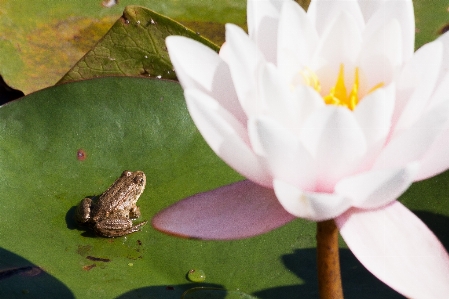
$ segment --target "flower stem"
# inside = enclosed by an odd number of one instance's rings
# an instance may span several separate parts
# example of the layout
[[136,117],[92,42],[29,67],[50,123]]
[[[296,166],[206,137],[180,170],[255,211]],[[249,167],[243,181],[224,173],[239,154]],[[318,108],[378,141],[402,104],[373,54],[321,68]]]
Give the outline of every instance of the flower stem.
[[341,280],[339,256],[338,239],[338,230],[333,219],[328,221],[318,222],[317,225],[317,261],[318,273],[319,293],[321,299],[343,299],[343,293]]

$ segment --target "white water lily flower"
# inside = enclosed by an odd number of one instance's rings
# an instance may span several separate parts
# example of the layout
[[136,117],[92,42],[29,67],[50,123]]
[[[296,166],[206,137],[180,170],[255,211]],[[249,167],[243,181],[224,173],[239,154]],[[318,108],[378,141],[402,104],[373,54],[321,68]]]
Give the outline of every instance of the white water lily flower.
[[[198,214],[191,212],[196,228],[188,228],[188,219],[163,212],[155,218],[154,225],[164,231],[203,238],[220,238],[220,229],[227,238],[244,237],[272,229],[289,221],[295,216],[315,221],[334,219],[350,249],[368,270],[403,295],[415,298],[449,298],[449,258],[447,252],[429,229],[396,199],[415,181],[431,177],[449,168],[449,34],[445,35],[414,52],[414,20],[412,0],[312,0],[307,13],[292,0],[248,0],[248,36],[240,27],[226,24],[226,42],[218,54],[198,42],[182,37],[167,37],[167,46],[178,77],[184,89],[189,112],[202,135],[218,156],[249,180],[196,196],[177,210],[198,208]],[[201,223],[199,215],[216,215]],[[279,210],[276,199],[289,214]],[[223,221],[231,223],[230,227],[223,228]],[[210,210],[202,202],[209,199]]]

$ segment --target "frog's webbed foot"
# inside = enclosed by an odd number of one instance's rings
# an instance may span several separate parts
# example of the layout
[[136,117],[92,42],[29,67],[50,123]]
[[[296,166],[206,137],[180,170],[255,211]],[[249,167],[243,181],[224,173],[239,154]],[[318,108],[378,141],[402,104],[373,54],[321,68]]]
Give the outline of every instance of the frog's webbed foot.
[[106,219],[95,224],[94,229],[97,234],[106,237],[117,237],[126,235],[140,230],[140,228],[144,226],[148,221],[145,221],[133,226],[131,220],[124,218],[109,218],[111,219]]

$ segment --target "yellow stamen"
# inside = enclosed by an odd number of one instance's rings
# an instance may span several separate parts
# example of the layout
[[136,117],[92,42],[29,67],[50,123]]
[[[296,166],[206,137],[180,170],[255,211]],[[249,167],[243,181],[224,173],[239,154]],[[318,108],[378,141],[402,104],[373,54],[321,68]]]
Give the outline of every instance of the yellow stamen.
[[328,95],[324,96],[324,100],[326,104],[330,104],[342,106],[345,106],[351,110],[353,110],[358,103],[359,75],[358,68],[355,69],[355,75],[353,87],[351,91],[348,95],[345,83],[344,76],[344,68],[341,64],[337,81],[334,87],[332,87]]
[[312,87],[313,88],[318,92],[322,91],[321,90],[321,86],[317,75],[313,71],[308,68],[307,68],[302,71],[301,70],[301,75],[302,75],[307,85]]
[[[335,86],[332,87],[327,95],[323,96],[323,99],[326,104],[344,106],[353,111],[359,102],[359,69],[355,67],[354,76],[354,82],[351,90],[348,95],[344,75],[344,68],[343,63],[340,67],[339,72]],[[321,86],[317,75],[310,69],[306,69],[300,73],[303,76],[305,83],[313,88],[318,92],[322,91],[321,90]],[[370,89],[368,93],[370,93],[379,88],[383,87],[384,83],[381,82]]]
[[379,88],[383,87],[384,85],[384,83],[382,82],[377,84],[369,90],[368,93],[370,93],[374,91]]

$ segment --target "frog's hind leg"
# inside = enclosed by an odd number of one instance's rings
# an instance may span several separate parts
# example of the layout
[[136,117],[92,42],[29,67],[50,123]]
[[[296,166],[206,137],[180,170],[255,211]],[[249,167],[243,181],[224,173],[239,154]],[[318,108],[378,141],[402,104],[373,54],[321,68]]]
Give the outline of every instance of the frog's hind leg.
[[109,218],[111,219],[106,219],[97,223],[94,228],[97,234],[106,237],[118,237],[123,236],[137,231],[148,222],[146,221],[138,224],[134,226],[132,225],[132,221],[128,219],[124,218]]
[[132,226],[130,230],[131,230],[130,233],[133,232],[139,231],[143,226],[147,224],[148,221],[145,221],[141,222],[133,226]]

